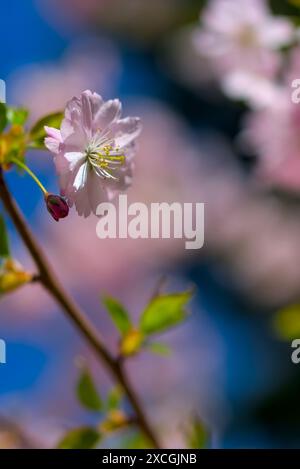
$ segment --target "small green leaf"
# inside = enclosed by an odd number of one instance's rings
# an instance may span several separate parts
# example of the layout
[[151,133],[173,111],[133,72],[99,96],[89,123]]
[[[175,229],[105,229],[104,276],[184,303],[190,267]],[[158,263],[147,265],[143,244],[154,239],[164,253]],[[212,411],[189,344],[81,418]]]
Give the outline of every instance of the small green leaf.
[[94,448],[99,441],[100,441],[101,437],[100,433],[91,427],[79,427],[81,428],[74,429],[66,433],[66,434],[58,444],[58,448],[63,449],[89,449]]
[[1,102],[0,103],[0,132],[3,132],[8,123],[7,114],[7,109],[5,104]]
[[105,296],[103,299],[103,303],[109,313],[112,320],[122,336],[126,335],[132,327],[131,321],[128,313],[126,310],[118,301],[111,297]]
[[9,245],[8,236],[4,219],[0,214],[0,257],[5,258],[10,256],[10,252]]
[[187,434],[187,438],[188,448],[191,449],[203,449],[208,448],[210,440],[210,436],[202,421],[197,417],[196,417],[192,423],[191,427]]
[[121,402],[123,394],[122,389],[118,386],[116,386],[110,391],[107,397],[107,408],[109,411],[117,409],[120,407]]
[[31,142],[30,146],[34,148],[44,148],[44,141],[46,134],[44,127],[47,126],[56,128],[60,128],[63,117],[63,113],[57,112],[58,113],[53,113],[46,116],[41,119],[34,125],[30,131],[29,136]]
[[126,438],[121,442],[122,448],[127,449],[151,449],[154,447],[153,446],[146,436],[140,432],[135,432]]
[[171,350],[169,346],[165,344],[157,342],[151,342],[146,345],[147,349],[153,353],[158,355],[165,356],[170,356],[171,354]]
[[101,399],[94,383],[91,375],[85,367],[82,372],[77,385],[77,395],[79,400],[83,406],[90,410],[95,411],[100,411],[103,407]]
[[7,118],[10,124],[15,125],[24,125],[28,117],[28,112],[25,108],[20,108],[8,107],[7,110]]
[[191,290],[186,292],[163,295],[153,298],[144,311],[140,319],[140,327],[143,333],[146,335],[162,332],[176,325],[185,320],[188,314],[184,308],[187,302],[191,299],[192,294]]

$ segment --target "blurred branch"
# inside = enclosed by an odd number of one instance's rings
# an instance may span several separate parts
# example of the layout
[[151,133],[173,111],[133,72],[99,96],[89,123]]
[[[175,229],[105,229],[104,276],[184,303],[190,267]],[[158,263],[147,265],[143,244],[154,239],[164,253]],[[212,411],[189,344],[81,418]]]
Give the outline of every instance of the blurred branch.
[[41,276],[38,274],[34,274],[31,280],[31,283],[37,283],[41,282]]
[[62,308],[66,314],[85,338],[110,373],[119,383],[122,387],[136,415],[136,421],[140,428],[148,438],[154,447],[158,448],[159,444],[156,436],[150,426],[141,404],[135,392],[132,388],[124,371],[122,363],[115,359],[106,348],[102,340],[89,320],[65,290],[61,283],[57,280],[57,276],[53,271],[45,255],[28,226],[16,203],[12,197],[7,187],[4,179],[2,170],[0,170],[0,197],[6,210],[11,218],[24,243],[32,256],[38,269],[39,275],[39,281]]
[[167,278],[166,275],[162,275],[158,280],[157,284],[155,286],[152,294],[150,299],[152,300],[153,299],[162,294],[162,292],[167,282]]

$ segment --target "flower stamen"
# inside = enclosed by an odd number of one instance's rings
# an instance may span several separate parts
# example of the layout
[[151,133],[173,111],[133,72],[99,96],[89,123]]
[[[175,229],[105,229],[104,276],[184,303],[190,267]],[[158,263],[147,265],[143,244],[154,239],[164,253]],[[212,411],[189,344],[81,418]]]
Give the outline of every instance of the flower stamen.
[[99,143],[94,142],[94,145],[90,145],[86,152],[89,162],[93,167],[97,174],[98,175],[103,178],[111,178],[116,180],[119,179],[110,172],[121,166],[125,163],[125,155],[121,153],[118,147],[114,148],[110,143],[103,145],[103,139],[101,139]]

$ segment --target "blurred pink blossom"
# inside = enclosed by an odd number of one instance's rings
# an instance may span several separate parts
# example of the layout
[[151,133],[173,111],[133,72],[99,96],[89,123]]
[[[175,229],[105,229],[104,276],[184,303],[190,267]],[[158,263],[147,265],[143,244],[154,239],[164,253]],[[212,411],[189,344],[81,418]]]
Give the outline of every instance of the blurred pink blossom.
[[273,80],[260,75],[243,71],[236,71],[224,76],[222,83],[222,88],[225,94],[230,98],[245,101],[250,108],[259,109],[273,105],[274,102],[281,99],[282,90],[280,84]]
[[259,78],[273,78],[279,70],[283,58],[277,49],[291,42],[295,34],[292,24],[285,18],[271,15],[265,0],[211,0],[202,15],[202,26],[195,31],[193,37],[193,43],[200,54],[206,57],[213,63],[216,74],[220,79],[225,91],[229,96],[243,98],[248,88],[246,80],[249,74]]
[[300,49],[298,46],[291,55],[288,67],[281,82],[277,87],[277,93],[274,95],[274,99],[265,108],[249,114],[246,118],[245,122],[244,139],[249,146],[258,156],[258,160],[256,173],[263,183],[293,191],[300,192],[300,105],[292,102],[292,89],[291,84],[294,79],[300,77]]

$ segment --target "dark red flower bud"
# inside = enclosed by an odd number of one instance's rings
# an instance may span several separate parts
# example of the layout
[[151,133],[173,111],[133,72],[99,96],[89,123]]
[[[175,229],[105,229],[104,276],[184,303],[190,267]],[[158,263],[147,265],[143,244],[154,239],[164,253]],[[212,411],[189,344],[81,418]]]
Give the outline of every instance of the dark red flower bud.
[[62,197],[58,195],[47,193],[45,196],[45,200],[47,208],[49,212],[54,219],[54,220],[59,221],[59,219],[64,218],[68,215],[69,211],[69,207],[63,197]]

